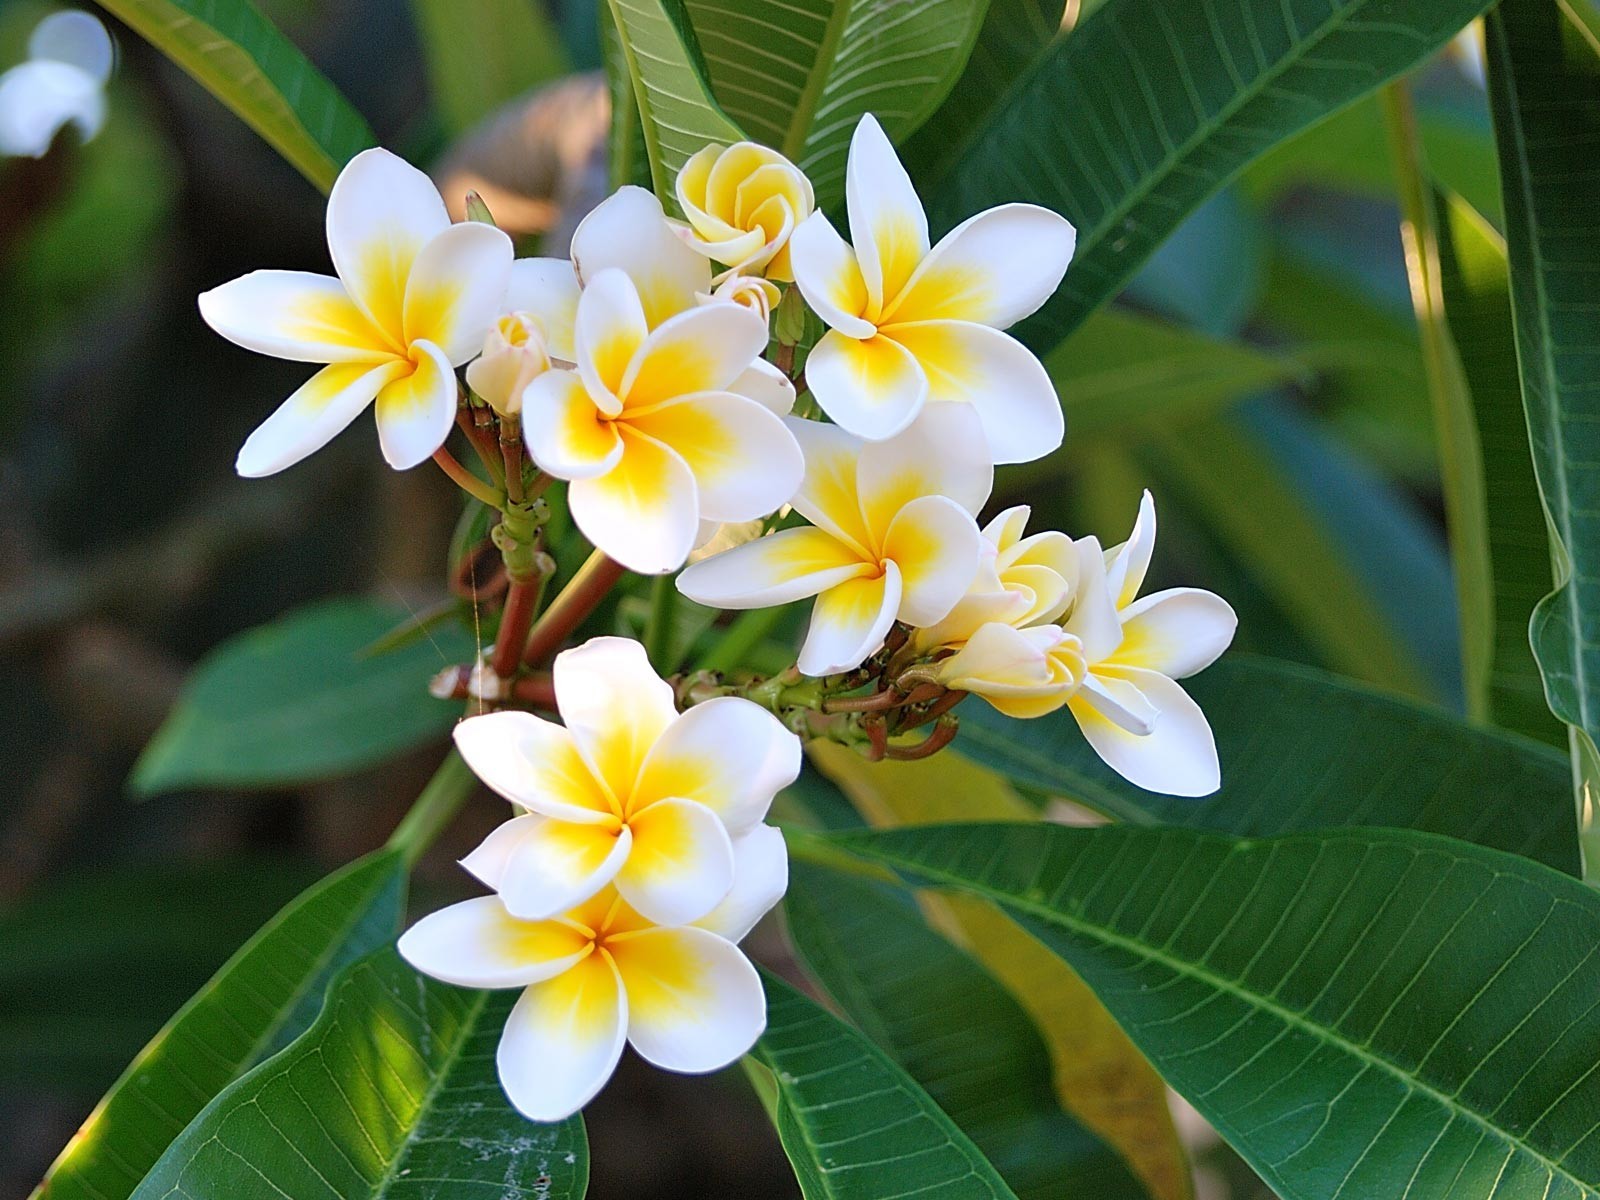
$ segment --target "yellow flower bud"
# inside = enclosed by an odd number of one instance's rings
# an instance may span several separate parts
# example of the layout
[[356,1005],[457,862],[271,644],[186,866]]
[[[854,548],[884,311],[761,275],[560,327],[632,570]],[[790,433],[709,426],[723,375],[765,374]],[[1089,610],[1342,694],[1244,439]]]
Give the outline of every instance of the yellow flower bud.
[[501,416],[517,416],[521,410],[523,392],[534,379],[550,368],[551,362],[542,325],[537,319],[526,313],[513,313],[501,317],[487,334],[482,354],[467,367],[466,378],[469,387]]
[[727,147],[709,145],[690,158],[676,178],[676,195],[688,221],[687,242],[701,253],[729,268],[728,274],[758,275],[782,282],[793,281],[788,242],[793,230],[812,213],[815,206],[812,185],[801,171],[778,152],[750,141]]
[[1064,705],[1082,684],[1088,670],[1082,641],[1053,624],[1020,630],[998,621],[980,627],[957,653],[936,663],[939,681],[947,687],[980,695],[1003,714],[1021,719],[1042,716]]
[[728,302],[740,304],[757,313],[765,323],[770,320],[772,309],[779,303],[781,296],[778,287],[765,278],[734,274],[729,276],[710,293],[698,293],[701,303]]

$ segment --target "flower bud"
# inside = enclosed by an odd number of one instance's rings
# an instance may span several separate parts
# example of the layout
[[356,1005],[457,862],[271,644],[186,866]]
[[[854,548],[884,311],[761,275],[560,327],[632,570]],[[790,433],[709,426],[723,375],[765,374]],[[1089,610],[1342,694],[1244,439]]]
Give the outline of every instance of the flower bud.
[[482,354],[467,367],[466,379],[468,387],[503,417],[517,416],[521,409],[523,392],[530,383],[551,366],[542,325],[537,319],[526,313],[513,313],[501,317],[487,334]]
[[1088,669],[1081,639],[1051,624],[1019,630],[1006,623],[994,622],[981,626],[957,653],[936,663],[939,681],[948,688],[978,694],[1007,716],[1026,718],[1042,716],[1064,705],[1082,684]]
[[793,280],[788,244],[792,231],[814,211],[814,193],[806,176],[780,153],[748,141],[728,147],[709,145],[687,160],[676,181],[676,196],[688,222],[686,241],[699,252],[729,268],[729,273],[759,275],[785,283]]
[[740,304],[756,312],[765,323],[770,320],[771,312],[780,299],[779,289],[771,282],[763,278],[735,274],[729,276],[710,293],[697,293],[700,303],[729,302]]

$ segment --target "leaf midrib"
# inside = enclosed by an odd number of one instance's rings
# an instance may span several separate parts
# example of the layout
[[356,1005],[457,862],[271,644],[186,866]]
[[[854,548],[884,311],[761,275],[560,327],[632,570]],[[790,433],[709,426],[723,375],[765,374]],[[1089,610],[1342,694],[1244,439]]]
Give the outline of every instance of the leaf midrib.
[[831,72],[838,45],[853,9],[853,0],[835,0],[814,60],[780,148],[785,157],[797,163],[804,151],[814,117]]
[[913,874],[960,890],[973,892],[1019,912],[1128,953],[1229,994],[1246,1004],[1347,1053],[1351,1058],[1365,1062],[1502,1142],[1535,1158],[1551,1175],[1568,1181],[1588,1197],[1596,1194],[1592,1186],[1530,1145],[1510,1135],[1498,1125],[1380,1055],[1362,1047],[1327,1026],[1323,1026],[1200,965],[1165,953],[1149,944],[1115,932],[1105,926],[1074,918],[1048,906],[957,874],[884,851],[866,848],[863,852]]

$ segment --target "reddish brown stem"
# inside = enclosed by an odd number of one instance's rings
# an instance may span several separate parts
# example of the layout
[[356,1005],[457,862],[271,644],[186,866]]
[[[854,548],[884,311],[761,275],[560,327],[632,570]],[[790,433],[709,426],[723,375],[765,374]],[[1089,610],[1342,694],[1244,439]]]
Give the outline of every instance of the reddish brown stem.
[[899,727],[899,732],[907,732],[931,721],[936,720],[952,709],[970,694],[965,691],[945,691],[922,713]]
[[523,467],[524,455],[520,430],[511,420],[502,420],[499,435],[499,448],[503,462],[505,483],[508,499],[513,503],[522,503],[525,498],[523,483]]
[[515,702],[553,712],[557,710],[555,689],[552,677],[546,672],[518,678],[512,686],[511,695]]
[[877,712],[895,708],[904,702],[904,698],[891,691],[879,691],[863,697],[834,697],[823,701],[823,711],[828,713],[845,712]]
[[478,412],[488,410],[475,410],[463,404],[457,407],[457,423],[479,457],[496,481],[500,483],[500,455],[495,443],[494,435],[485,427],[478,423]]
[[441,446],[432,456],[437,465],[461,488],[488,506],[496,508],[501,507],[502,499],[495,490],[474,475],[458,462],[446,448]]
[[875,762],[883,760],[889,749],[887,728],[881,717],[872,717],[863,722],[863,728],[869,739],[868,759]]
[[523,661],[530,665],[538,665],[552,657],[562,644],[595,609],[623,574],[625,568],[596,549],[533,626],[523,654]]
[[513,580],[509,588],[491,660],[491,666],[495,674],[502,679],[510,679],[516,674],[522,660],[522,652],[533,623],[538,595],[541,589],[541,578],[536,575],[526,579]]
[[958,720],[952,717],[947,720],[941,720],[930,735],[923,742],[907,747],[890,745],[886,750],[886,757],[898,761],[908,761],[926,758],[948,745],[955,738],[958,728]]

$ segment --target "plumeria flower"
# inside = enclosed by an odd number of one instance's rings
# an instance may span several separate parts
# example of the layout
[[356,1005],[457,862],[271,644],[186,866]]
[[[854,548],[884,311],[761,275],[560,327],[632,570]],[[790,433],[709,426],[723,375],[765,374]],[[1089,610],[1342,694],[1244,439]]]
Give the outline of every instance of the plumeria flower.
[[678,579],[679,591],[698,603],[721,608],[758,608],[818,597],[797,666],[806,674],[816,676],[851,670],[880,648],[896,619],[918,627],[942,620],[962,595],[978,568],[981,538],[973,516],[987,499],[993,479],[976,416],[968,406],[933,405],[903,433],[883,442],[867,442],[835,426],[791,418],[790,425],[805,452],[805,477],[792,504],[814,527],[787,529],[689,566]]
[[799,448],[779,417],[793,402],[792,386],[759,360],[768,340],[767,321],[755,311],[735,302],[699,303],[698,294],[708,283],[708,265],[673,235],[655,199],[639,189],[624,189],[589,216],[574,238],[574,262],[583,285],[577,304],[573,351],[577,368],[544,372],[524,392],[524,437],[535,463],[552,476],[572,481],[568,495],[574,521],[594,546],[633,571],[656,574],[678,569],[694,546],[719,523],[752,520],[788,501],[804,472]]
[[761,821],[777,791],[793,782],[800,769],[800,741],[764,709],[739,697],[721,697],[677,714],[672,688],[654,673],[639,642],[604,636],[556,656],[553,685],[565,728],[525,712],[505,711],[469,718],[456,726],[455,741],[464,759],[490,787],[526,812],[499,827],[462,865],[498,892],[514,917],[543,920],[580,904],[609,884],[650,921],[676,925],[701,918],[723,900],[734,881],[735,844]]
[[513,247],[504,232],[480,222],[451,223],[440,195],[427,176],[386,151],[374,148],[357,155],[343,168],[329,196],[326,233],[337,278],[295,271],[257,271],[201,295],[200,314],[217,332],[245,348],[294,361],[326,364],[251,435],[238,455],[238,473],[254,477],[282,471],[325,445],[369,405],[374,406],[383,455],[395,469],[409,469],[430,457],[444,442],[452,426],[459,397],[455,369],[476,355],[503,305],[512,273]]
[[1088,669],[1081,639],[1055,624],[1020,627],[999,621],[982,624],[964,640],[954,654],[935,663],[938,682],[946,688],[978,694],[1004,715],[1023,720],[1043,716],[1064,706],[1083,683]]
[[1174,795],[1207,795],[1221,784],[1213,735],[1201,709],[1176,682],[1211,665],[1231,641],[1238,622],[1234,611],[1222,598],[1201,589],[1175,588],[1138,598],[1153,549],[1156,527],[1153,499],[1146,491],[1129,541],[1105,553],[1094,537],[1078,540],[1080,577],[1073,610],[1064,627],[1081,641],[1087,674],[1067,704],[1088,741],[1107,764],[1139,787]]
[[580,1110],[609,1081],[626,1042],[651,1064],[682,1073],[703,1073],[726,1067],[749,1049],[766,1027],[765,996],[758,974],[736,945],[786,890],[787,858],[779,831],[759,825],[741,839],[734,887],[716,911],[686,927],[662,927],[645,919],[611,887],[551,919],[532,921],[516,917],[497,895],[468,900],[426,916],[399,939],[398,951],[421,972],[465,988],[525,988],[509,1016],[497,1050],[497,1072],[509,1100],[536,1122],[561,1120]]
[[741,142],[728,147],[709,145],[690,157],[676,178],[675,193],[688,222],[683,234],[690,247],[728,268],[719,280],[743,273],[784,282],[793,281],[789,242],[796,227],[810,216],[815,206],[813,187],[803,172],[779,152],[752,142]]
[[34,29],[28,43],[29,59],[0,75],[0,156],[44,157],[62,128],[72,123],[85,143],[93,139],[104,125],[106,110],[104,91],[115,64],[115,48],[105,27],[89,13],[68,9],[45,17]]
[[844,242],[822,212],[815,213],[797,229],[790,244],[796,281],[807,303],[830,327],[806,360],[806,377],[819,404],[837,423],[861,437],[880,440],[905,428],[928,403],[961,402],[977,409],[995,463],[1029,462],[1054,450],[1063,441],[1063,416],[1053,387],[1038,358],[1002,330],[1034,312],[1058,287],[1073,253],[1076,233],[1066,219],[1037,205],[1009,204],[985,211],[959,225],[930,250],[927,219],[905,171],[876,120],[867,113],[857,126],[848,157],[846,191],[852,247]]

